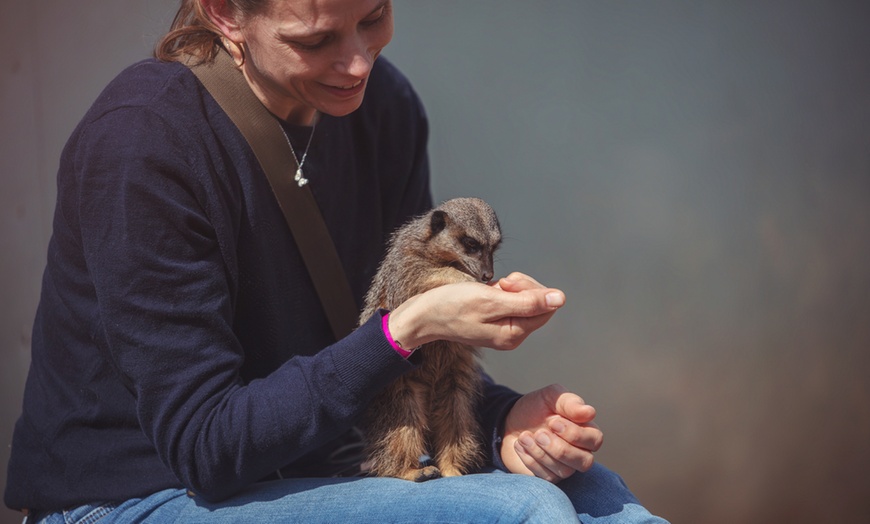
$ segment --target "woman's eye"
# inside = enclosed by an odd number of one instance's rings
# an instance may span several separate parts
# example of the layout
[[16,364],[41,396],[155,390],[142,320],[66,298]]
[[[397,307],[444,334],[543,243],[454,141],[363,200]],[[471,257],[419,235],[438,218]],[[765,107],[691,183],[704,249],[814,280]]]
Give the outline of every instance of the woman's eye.
[[[333,38],[332,34],[326,34],[315,40],[300,40],[286,39],[289,45],[298,50],[303,51],[314,51],[322,48],[328,45]],[[358,23],[366,28],[375,26],[387,18],[390,7],[390,3],[386,3],[377,10]]]
[[324,46],[329,39],[325,37],[318,40],[309,42],[301,41],[290,41],[291,46],[301,50],[315,50]]
[[377,11],[370,16],[360,22],[364,26],[372,26],[378,23],[383,19],[387,9],[387,5],[386,4]]

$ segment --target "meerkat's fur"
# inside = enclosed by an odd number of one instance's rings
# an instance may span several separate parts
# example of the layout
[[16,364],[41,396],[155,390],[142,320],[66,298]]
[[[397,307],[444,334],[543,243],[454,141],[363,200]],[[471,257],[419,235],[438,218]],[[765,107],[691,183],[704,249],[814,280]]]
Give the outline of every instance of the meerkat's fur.
[[[476,359],[477,348],[456,342],[436,341],[424,345],[410,357],[419,367],[398,379],[376,398],[368,410],[365,424],[368,441],[367,457],[373,474],[418,481],[464,474],[481,465],[483,458],[480,430],[475,411],[481,392],[481,376]],[[360,321],[364,322],[380,308],[393,309],[413,296],[442,285],[461,282],[489,282],[493,277],[493,254],[501,241],[500,227],[496,215],[489,205],[477,198],[457,198],[446,202],[429,212],[409,222],[394,233],[389,243],[387,253],[370,287]],[[432,465],[421,465],[420,456],[431,455]]]

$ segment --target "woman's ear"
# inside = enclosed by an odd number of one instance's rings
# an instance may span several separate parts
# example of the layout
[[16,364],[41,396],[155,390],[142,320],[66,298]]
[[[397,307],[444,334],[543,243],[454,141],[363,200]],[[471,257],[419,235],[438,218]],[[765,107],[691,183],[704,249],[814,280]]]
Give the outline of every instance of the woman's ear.
[[244,37],[237,15],[227,3],[227,0],[198,0],[209,19],[222,34],[221,39],[223,46],[229,53],[232,57],[236,65],[240,67],[245,64]]
[[236,14],[228,4],[226,0],[199,0],[204,11],[212,22],[222,33],[224,38],[237,45],[244,41],[244,37]]

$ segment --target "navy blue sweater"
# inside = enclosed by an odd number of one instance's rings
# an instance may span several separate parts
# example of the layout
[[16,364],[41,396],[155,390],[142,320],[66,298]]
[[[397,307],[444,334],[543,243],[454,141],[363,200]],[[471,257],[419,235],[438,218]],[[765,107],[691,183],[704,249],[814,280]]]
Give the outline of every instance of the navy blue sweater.
[[[95,501],[122,501],[172,487],[185,487],[210,500],[227,497],[279,467],[312,462],[313,452],[348,431],[380,388],[413,367],[390,349],[375,318],[344,339],[336,342],[268,182],[243,137],[189,70],[182,65],[148,60],[129,67],[106,88],[75,130],[63,152],[58,177],[58,199],[32,342],[32,362],[26,385],[23,412],[15,428],[5,500],[8,507],[52,510]],[[426,149],[427,125],[422,106],[406,79],[383,58],[376,63],[362,108],[344,118],[323,117],[317,127],[304,169],[359,302],[381,259],[388,234],[407,219],[431,207]],[[495,436],[497,423],[517,394],[490,383],[480,415],[488,435]],[[303,150],[311,128],[285,125],[297,151]]]

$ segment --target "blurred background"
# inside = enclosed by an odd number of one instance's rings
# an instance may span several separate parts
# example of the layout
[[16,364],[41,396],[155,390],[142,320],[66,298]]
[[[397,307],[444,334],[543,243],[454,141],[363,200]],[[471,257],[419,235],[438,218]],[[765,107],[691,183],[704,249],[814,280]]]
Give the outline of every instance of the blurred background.
[[[425,102],[431,123],[430,151],[436,199],[476,195],[489,201],[500,215],[506,238],[496,269],[502,274],[518,269],[567,292],[568,304],[553,321],[514,352],[486,352],[486,366],[501,381],[523,392],[559,381],[596,406],[607,439],[598,459],[621,474],[647,507],[676,523],[870,522],[870,53],[870,4],[864,1],[638,1],[394,0],[396,34],[385,54],[407,74]],[[58,157],[67,137],[104,85],[125,66],[146,56],[175,15],[176,0],[3,1],[0,23],[0,178],[0,462],[5,488],[5,468],[29,359],[30,333],[53,215]],[[2,509],[0,523],[20,522],[19,514]]]

